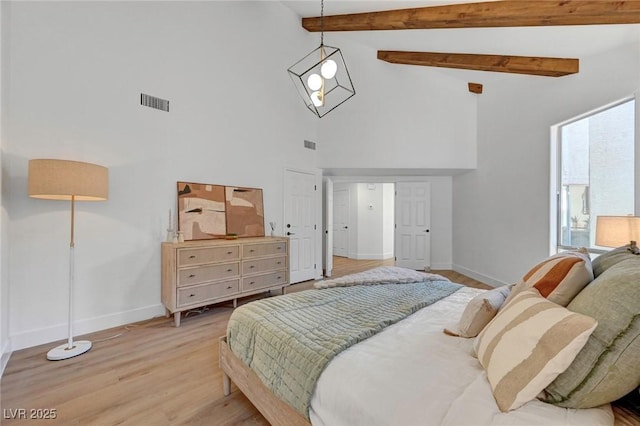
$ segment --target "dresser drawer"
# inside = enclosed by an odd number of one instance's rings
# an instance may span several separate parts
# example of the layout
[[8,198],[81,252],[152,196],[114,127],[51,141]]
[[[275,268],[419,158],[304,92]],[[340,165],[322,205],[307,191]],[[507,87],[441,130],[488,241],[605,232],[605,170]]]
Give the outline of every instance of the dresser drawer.
[[239,292],[239,279],[235,279],[221,282],[184,288],[179,288],[177,291],[177,303],[178,307],[183,306],[190,305],[235,294]]
[[274,286],[280,284],[286,284],[286,270],[266,274],[253,276],[249,277],[243,277],[242,282],[242,287],[241,291],[246,292],[262,288]]
[[239,276],[239,262],[235,262],[233,263],[218,264],[182,269],[178,270],[177,287],[202,283],[210,281]]
[[179,267],[216,262],[219,262],[239,259],[240,249],[239,245],[232,246],[213,247],[201,248],[193,248],[177,249],[177,266]]
[[277,257],[262,259],[258,259],[243,261],[242,264],[242,274],[245,275],[261,273],[262,272],[275,271],[283,269],[286,269],[286,256]]
[[243,246],[243,258],[250,258],[263,256],[276,255],[281,254],[286,255],[286,242],[271,242],[273,243],[253,244],[247,244]]

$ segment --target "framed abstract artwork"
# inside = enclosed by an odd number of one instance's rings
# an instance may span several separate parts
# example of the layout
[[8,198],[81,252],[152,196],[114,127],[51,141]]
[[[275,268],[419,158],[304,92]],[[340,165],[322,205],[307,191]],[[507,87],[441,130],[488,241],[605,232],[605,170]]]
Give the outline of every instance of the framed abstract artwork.
[[235,234],[239,237],[265,237],[263,198],[262,189],[253,188],[233,187],[227,186],[225,190],[226,214],[226,226],[228,234]]
[[232,237],[265,237],[263,197],[262,189],[184,182],[177,182],[178,204],[178,228],[182,233],[185,241]]
[[225,187],[221,185],[202,184],[198,183],[177,182],[178,200],[178,228],[183,234],[185,240],[198,240],[205,239],[224,238],[227,233],[225,210],[226,206],[225,199]]

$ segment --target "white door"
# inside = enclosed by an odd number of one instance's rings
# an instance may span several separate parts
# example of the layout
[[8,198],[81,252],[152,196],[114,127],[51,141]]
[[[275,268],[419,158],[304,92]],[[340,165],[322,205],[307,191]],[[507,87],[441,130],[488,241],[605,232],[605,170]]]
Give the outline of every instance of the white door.
[[397,182],[396,187],[395,209],[396,223],[395,241],[396,261],[397,266],[418,270],[429,270],[431,265],[430,258],[431,245],[430,230],[430,182]]
[[345,188],[345,189],[334,190],[333,207],[333,254],[337,256],[348,257],[348,251],[349,231],[348,227],[349,219],[349,190]]
[[315,219],[316,215],[315,202],[315,195],[316,187],[314,174],[286,169],[285,176],[284,210],[285,214],[284,223],[284,234],[290,238],[290,283],[295,283],[315,278],[315,267],[316,227]]
[[332,273],[333,259],[333,192],[333,181],[325,177],[323,189],[324,193],[324,222],[323,220],[324,228],[324,274],[326,277],[330,277]]

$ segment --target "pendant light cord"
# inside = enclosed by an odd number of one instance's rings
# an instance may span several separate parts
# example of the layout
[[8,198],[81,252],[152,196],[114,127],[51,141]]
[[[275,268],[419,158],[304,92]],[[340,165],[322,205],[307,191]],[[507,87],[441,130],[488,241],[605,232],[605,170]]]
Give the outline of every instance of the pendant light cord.
[[324,0],[321,0],[321,46],[325,45],[324,44]]

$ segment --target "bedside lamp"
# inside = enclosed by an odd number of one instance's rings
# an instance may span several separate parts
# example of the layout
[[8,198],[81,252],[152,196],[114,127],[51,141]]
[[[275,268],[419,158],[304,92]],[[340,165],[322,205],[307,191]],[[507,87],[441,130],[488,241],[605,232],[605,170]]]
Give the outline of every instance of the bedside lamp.
[[597,216],[596,229],[596,237],[595,244],[599,246],[608,247],[617,247],[629,244],[628,250],[636,255],[640,254],[640,250],[636,244],[636,241],[640,240],[640,217],[634,216]]
[[73,341],[73,305],[74,263],[74,209],[75,201],[97,201],[106,200],[108,196],[108,169],[98,165],[73,161],[49,159],[35,159],[29,161],[28,192],[29,196],[33,198],[70,201],[71,218],[70,235],[69,278],[68,335],[68,342],[50,350],[47,354],[48,360],[61,360],[70,358],[87,352],[91,347],[91,341]]

